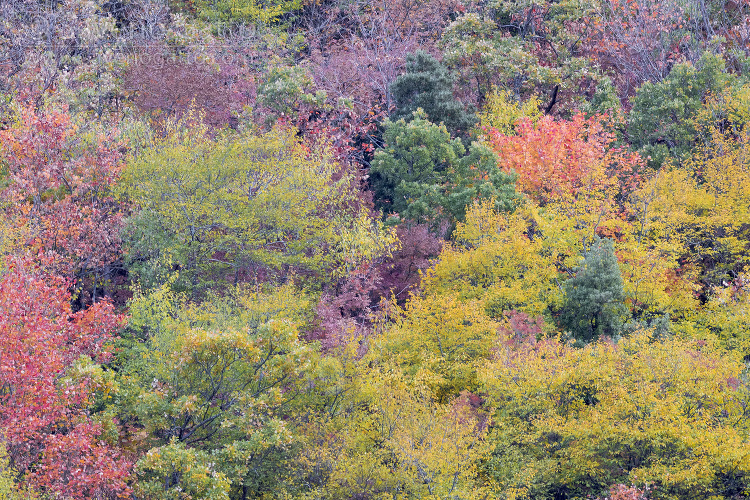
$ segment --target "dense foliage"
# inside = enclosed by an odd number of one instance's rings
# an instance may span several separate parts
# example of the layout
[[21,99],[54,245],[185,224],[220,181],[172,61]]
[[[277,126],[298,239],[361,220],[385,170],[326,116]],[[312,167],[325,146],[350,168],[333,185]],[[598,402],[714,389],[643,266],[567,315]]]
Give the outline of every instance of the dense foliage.
[[9,500],[488,499],[736,500],[750,496],[750,5],[745,0],[323,0],[0,0],[0,498]]

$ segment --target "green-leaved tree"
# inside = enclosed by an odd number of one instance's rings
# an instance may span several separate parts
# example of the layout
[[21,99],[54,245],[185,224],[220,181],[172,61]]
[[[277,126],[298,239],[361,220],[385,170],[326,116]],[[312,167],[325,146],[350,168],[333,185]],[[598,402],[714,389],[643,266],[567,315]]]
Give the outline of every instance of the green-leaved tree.
[[443,123],[453,137],[465,137],[477,121],[477,117],[473,109],[468,108],[453,95],[453,89],[454,77],[446,67],[427,52],[421,50],[407,56],[406,73],[398,77],[390,87],[396,104],[396,109],[392,116],[394,120],[402,119],[410,120],[417,109],[421,108],[432,123]]
[[376,152],[370,172],[377,207],[410,222],[438,224],[445,221],[452,224],[464,219],[466,208],[474,199],[492,199],[499,210],[512,210],[517,198],[515,190],[515,175],[502,172],[497,166],[496,154],[481,143],[473,142],[467,150],[459,139],[452,139],[445,125],[437,125],[428,120],[425,112],[418,108],[409,122],[403,119],[385,122],[385,147]]
[[641,86],[633,100],[633,106],[628,118],[628,133],[632,146],[640,151],[642,156],[649,158],[649,165],[654,168],[660,167],[666,159],[671,158],[681,161],[686,159],[696,142],[698,133],[695,118],[709,94],[718,94],[735,80],[725,69],[725,62],[721,57],[706,52],[695,66],[690,63],[676,64],[665,79],[657,83],[647,82]]

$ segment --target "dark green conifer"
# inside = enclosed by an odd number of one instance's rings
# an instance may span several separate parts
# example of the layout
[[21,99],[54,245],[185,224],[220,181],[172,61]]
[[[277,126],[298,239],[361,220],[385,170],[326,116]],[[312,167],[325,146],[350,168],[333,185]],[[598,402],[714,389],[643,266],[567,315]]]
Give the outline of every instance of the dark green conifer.
[[427,52],[421,50],[407,56],[406,73],[398,77],[391,86],[391,91],[396,104],[396,109],[391,117],[395,121],[402,118],[410,120],[414,112],[419,108],[423,109],[431,122],[438,124],[442,122],[446,127],[453,137],[466,137],[471,129],[477,123],[477,117],[473,109],[468,109],[452,93],[454,77],[444,65]]
[[597,237],[585,255],[583,263],[578,269],[576,275],[565,282],[564,286],[565,298],[561,321],[563,327],[569,331],[580,345],[591,342],[602,336],[617,337],[628,311],[624,303],[623,282],[612,240]]

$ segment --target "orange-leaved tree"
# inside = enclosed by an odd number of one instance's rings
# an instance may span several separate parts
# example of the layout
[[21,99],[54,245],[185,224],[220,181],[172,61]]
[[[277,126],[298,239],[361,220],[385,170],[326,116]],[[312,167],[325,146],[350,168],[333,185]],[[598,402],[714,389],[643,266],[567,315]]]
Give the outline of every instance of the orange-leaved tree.
[[[595,116],[588,118],[580,112],[570,120],[557,119],[547,116],[535,121],[524,117],[516,123],[517,135],[506,135],[494,128],[485,128],[486,140],[500,157],[500,167],[507,171],[514,170],[519,176],[517,188],[542,206],[553,202],[574,203],[584,198],[591,202],[595,200],[612,200],[624,191],[631,190],[632,184],[638,182],[638,173],[642,163],[640,157],[614,145],[615,136],[605,125],[606,116]],[[605,204],[601,208],[608,210],[615,207]]]

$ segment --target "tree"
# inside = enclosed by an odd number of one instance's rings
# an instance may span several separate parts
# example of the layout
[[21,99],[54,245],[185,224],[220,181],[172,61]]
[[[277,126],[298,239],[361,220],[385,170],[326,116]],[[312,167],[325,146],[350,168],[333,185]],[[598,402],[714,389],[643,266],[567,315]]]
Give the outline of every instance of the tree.
[[196,2],[198,14],[202,17],[213,22],[261,24],[274,24],[298,10],[303,4],[302,0],[199,0]]
[[426,2],[417,0],[357,0],[352,2],[346,1],[335,1],[333,5],[309,3],[305,9],[308,15],[302,15],[307,19],[316,18],[308,32],[311,39],[309,48],[314,66],[315,81],[334,99],[348,99],[358,113],[364,114],[379,110],[389,113],[395,103],[390,87],[403,70],[406,56],[421,48],[427,49],[433,45],[457,4],[456,0]]
[[40,254],[55,257],[42,263],[52,266],[55,273],[78,280],[78,284],[93,302],[102,294],[107,294],[107,286],[114,273],[121,250],[120,230],[122,226],[123,207],[113,199],[112,189],[120,174],[123,144],[117,141],[113,132],[105,133],[96,129],[87,131],[74,122],[65,109],[37,113],[24,107],[13,126],[0,132],[2,143],[0,152],[7,165],[10,182],[2,191],[6,203],[1,207],[4,215],[18,228],[25,228],[29,237],[27,247]]
[[445,126],[432,124],[420,108],[408,123],[403,119],[393,122],[388,119],[385,123],[385,148],[376,152],[370,172],[372,186],[375,196],[376,206],[405,220],[435,224],[445,221],[452,224],[463,219],[467,205],[477,199],[490,199],[501,209],[512,209],[516,199],[513,174],[499,171],[495,154],[485,146],[476,142],[472,143],[467,152],[460,139],[452,139]]
[[0,433],[7,448],[11,466],[35,489],[50,495],[72,499],[99,498],[126,495],[130,492],[127,482],[131,464],[107,438],[104,429],[115,427],[114,421],[90,415],[88,408],[93,402],[96,389],[106,390],[108,380],[96,363],[108,359],[104,346],[121,324],[122,318],[114,313],[110,303],[102,301],[78,313],[72,313],[67,281],[42,271],[29,259],[12,259],[0,279],[0,407]]
[[428,53],[420,50],[406,57],[406,72],[397,78],[391,85],[391,90],[395,103],[396,108],[391,117],[394,121],[402,118],[407,121],[411,120],[414,112],[421,108],[432,123],[438,124],[442,123],[453,137],[466,137],[477,120],[476,115],[453,96],[453,77],[445,66]]
[[586,36],[594,19],[592,3],[575,1],[514,1],[496,0],[486,5],[478,3],[476,9],[459,16],[444,30],[440,43],[444,53],[444,64],[457,71],[464,88],[476,96],[478,104],[482,107],[494,87],[510,90],[517,99],[530,95],[547,95],[545,109],[547,114],[560,109],[571,110],[581,98],[580,89],[598,78],[597,72],[584,54],[580,43]]
[[743,21],[745,7],[741,7],[730,0],[702,0],[688,3],[672,0],[659,1],[651,0],[607,0],[598,4],[594,27],[588,35],[588,44],[594,57],[603,67],[614,69],[613,77],[622,97],[627,97],[647,82],[656,84],[665,79],[674,68],[685,61],[696,65],[704,53],[723,53],[734,66],[740,67],[747,53],[738,46],[747,42],[747,34],[738,28]]
[[516,134],[516,127],[521,125],[522,119],[528,118],[532,123],[536,123],[543,116],[543,112],[540,108],[541,102],[538,97],[534,96],[523,102],[519,102],[511,91],[495,89],[488,97],[480,117],[480,127],[484,134],[498,133],[508,136]]
[[696,143],[698,132],[696,128],[695,119],[709,94],[720,94],[735,79],[725,71],[725,64],[722,58],[706,52],[695,66],[689,63],[676,64],[662,81],[655,83],[645,82],[638,90],[632,101],[633,106],[628,116],[628,134],[632,145],[639,150],[642,156],[649,158],[649,167],[658,168],[670,157],[680,162],[685,160]]
[[747,165],[747,150],[750,139],[745,125],[747,112],[742,109],[747,107],[743,92],[739,89],[733,98],[730,93],[710,99],[697,116],[695,122],[700,128],[700,140],[691,155],[678,164],[668,163],[632,196],[632,212],[639,223],[635,237],[646,246],[659,249],[680,265],[679,276],[690,276],[691,287],[697,298],[705,300],[711,296],[716,288],[725,288],[750,268],[747,256],[748,241],[747,224],[750,219],[748,211],[748,188],[750,181]]
[[596,238],[584,255],[584,260],[574,276],[566,281],[563,286],[565,295],[561,320],[561,325],[569,331],[579,344],[587,343],[602,337],[618,337],[627,309],[624,305],[623,282],[612,240]]
[[[113,77],[112,66],[108,67],[98,61],[103,52],[114,47],[117,31],[114,20],[98,5],[102,3],[76,0],[64,2],[41,2],[34,0],[20,0],[11,2],[4,2],[0,7],[0,37],[3,49],[0,58],[0,70],[3,76],[0,92],[16,91],[21,101],[28,105],[34,104],[38,109],[48,97],[61,87],[68,87],[79,91],[89,87],[87,80],[77,81],[77,77],[95,67],[105,81]],[[95,89],[92,102],[104,98],[104,93]],[[99,87],[102,82],[97,82],[92,86]],[[94,104],[90,101],[85,104]]]
[[156,46],[143,51],[129,64],[124,72],[123,84],[124,90],[130,93],[132,102],[140,113],[144,114],[156,124],[163,124],[166,120],[178,118],[195,107],[203,111],[205,122],[218,128],[233,122],[231,112],[237,112],[242,107],[232,98],[230,70],[226,67],[217,68],[199,57],[168,55],[168,48]]
[[369,235],[368,246],[353,248],[362,241],[352,237],[362,209],[356,204],[356,189],[346,168],[336,163],[326,144],[312,145],[310,150],[296,138],[296,131],[279,126],[265,134],[243,132],[210,138],[207,129],[186,118],[171,127],[165,139],[159,140],[132,161],[123,172],[122,191],[138,209],[131,220],[128,246],[131,270],[141,278],[147,287],[159,282],[172,267],[180,268],[180,279],[175,285],[199,294],[225,279],[230,281],[276,279],[282,282],[296,270],[309,279],[308,285],[318,286],[327,279],[346,274],[346,258],[364,249],[377,251],[387,246],[376,226],[363,224],[363,234]]
[[493,128],[485,129],[488,144],[497,153],[502,171],[518,173],[518,190],[542,206],[553,205],[566,212],[569,217],[579,219],[580,224],[592,224],[595,230],[599,223],[620,210],[625,198],[640,184],[643,165],[640,156],[616,145],[614,132],[606,123],[607,117],[596,115],[588,118],[582,113],[578,113],[569,120],[557,119],[548,116],[541,118],[535,123],[530,118],[523,118],[516,122],[515,134],[504,134]]
[[403,495],[410,497],[431,499],[456,497],[472,500],[485,498],[489,493],[478,473],[478,466],[486,453],[487,416],[477,404],[481,398],[467,393],[444,403],[437,402],[425,384],[430,375],[423,373],[415,377],[405,375],[390,365],[372,367],[373,358],[369,357],[349,368],[337,367],[353,379],[339,399],[338,411],[309,418],[299,429],[307,441],[296,461],[296,472],[291,478],[291,484],[309,486],[304,495],[335,500],[367,497]]
[[9,500],[36,500],[38,497],[33,490],[20,486],[16,481],[17,473],[14,469],[10,467],[6,451],[4,445],[0,445],[0,497]]
[[489,405],[495,408],[493,429],[488,438],[494,448],[483,469],[495,491],[544,499],[604,497],[614,484],[653,485],[648,498],[663,500],[678,498],[741,498],[750,483],[747,406],[750,396],[742,360],[705,340],[672,338],[656,340],[648,329],[621,340],[618,344],[599,342],[577,349],[553,339],[522,344],[502,343],[494,360],[478,371]]
[[308,298],[288,284],[269,292],[254,292],[242,287],[225,289],[222,298],[212,294],[200,303],[189,303],[185,295],[174,293],[167,283],[158,289],[136,295],[132,302],[128,333],[131,340],[120,342],[124,348],[116,362],[122,378],[114,412],[143,438],[131,437],[145,453],[136,464],[138,482],[135,489],[147,499],[172,499],[181,491],[193,492],[196,498],[209,499],[258,497],[279,487],[285,463],[293,454],[297,437],[290,427],[297,403],[303,406],[309,386],[305,382],[316,367],[317,356],[313,344],[304,342],[299,335],[309,309]]

